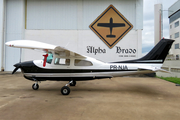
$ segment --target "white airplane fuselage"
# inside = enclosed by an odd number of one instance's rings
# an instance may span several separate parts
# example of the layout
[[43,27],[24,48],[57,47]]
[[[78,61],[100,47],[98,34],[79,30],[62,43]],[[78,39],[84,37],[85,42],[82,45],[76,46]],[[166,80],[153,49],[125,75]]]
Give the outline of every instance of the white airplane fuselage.
[[[77,80],[75,81],[88,80],[97,79],[108,78],[124,76],[136,74],[142,74],[153,73],[153,71],[149,70],[140,70],[138,69],[142,67],[140,66],[153,67],[160,68],[162,65],[162,63],[153,63],[155,64],[149,63],[105,63],[92,58],[70,58],[70,64],[66,65],[60,65],[55,64],[55,59],[53,59],[51,63],[46,63],[46,65],[47,66],[43,67],[43,60],[35,60],[23,65],[22,63],[21,68],[21,69],[25,77],[31,79],[29,80],[34,80],[30,78],[35,78],[39,81],[44,80],[51,80],[64,81]],[[75,65],[75,60],[79,59],[77,60],[83,60],[88,61],[92,63],[92,65],[85,65],[87,66],[81,65],[79,66]],[[27,66],[31,66],[30,68]],[[27,65],[30,64],[32,65]]]

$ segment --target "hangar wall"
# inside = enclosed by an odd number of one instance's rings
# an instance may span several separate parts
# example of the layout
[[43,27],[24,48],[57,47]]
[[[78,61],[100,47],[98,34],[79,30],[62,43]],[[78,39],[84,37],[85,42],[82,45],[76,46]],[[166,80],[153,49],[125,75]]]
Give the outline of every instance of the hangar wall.
[[[113,61],[117,61],[137,58],[141,57],[142,47],[143,12],[143,0],[95,0],[97,1],[91,0],[5,0],[5,14],[6,18],[5,35],[4,42],[17,39],[29,39],[48,43],[67,47],[69,49],[88,56],[94,57],[101,60],[106,62]],[[89,25],[111,4],[115,6],[117,10],[127,18],[133,25],[133,29],[121,40],[111,49],[104,43],[102,41],[94,32],[90,30]],[[5,47],[5,57],[4,64],[5,71],[11,71],[14,69],[13,64],[19,62],[21,56],[22,61],[37,59],[42,59],[42,53],[36,51],[30,50],[22,50],[22,54],[20,57],[20,49],[14,48]],[[134,50],[136,53],[129,52],[129,50]],[[92,49],[99,51],[96,53],[92,51]],[[122,50],[126,50],[127,52],[122,53]]]
[[3,41],[4,37],[4,11],[5,1],[4,0],[0,0],[0,66],[1,70],[5,69],[1,66],[3,66],[3,62],[4,56],[3,57],[4,53],[3,50],[4,52],[4,45]]
[[[5,20],[6,24],[5,33],[5,42],[13,40],[22,39],[24,39],[25,22],[24,17],[25,19],[25,9],[24,4],[25,4],[24,0],[6,0],[6,16]],[[11,48],[6,46],[5,49],[5,62],[4,60],[5,66],[5,70],[8,71],[12,71],[14,69],[13,64],[18,63],[20,60],[20,49],[16,48]]]
[[[115,6],[133,25],[135,27],[132,29],[142,29],[142,13],[142,8],[139,6],[142,6],[140,0],[136,1],[137,0],[110,0],[112,1],[106,0],[95,0],[97,1],[91,0],[72,0],[74,1],[54,0],[49,1],[47,0],[37,0],[39,1],[31,0],[27,0],[27,28],[25,29],[36,29],[41,30],[48,29],[55,30],[53,29],[66,30],[76,30],[78,29],[89,30],[89,26],[106,8],[111,4]],[[138,21],[140,22],[135,22]]]

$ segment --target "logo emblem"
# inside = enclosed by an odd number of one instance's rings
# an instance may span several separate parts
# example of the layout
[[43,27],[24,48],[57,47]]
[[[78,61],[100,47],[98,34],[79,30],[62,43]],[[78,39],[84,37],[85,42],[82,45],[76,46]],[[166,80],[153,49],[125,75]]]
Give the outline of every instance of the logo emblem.
[[106,45],[110,48],[114,48],[112,47],[119,42],[133,27],[133,26],[118,10],[112,5],[111,5],[89,26],[92,31],[97,34],[99,38],[104,41]]

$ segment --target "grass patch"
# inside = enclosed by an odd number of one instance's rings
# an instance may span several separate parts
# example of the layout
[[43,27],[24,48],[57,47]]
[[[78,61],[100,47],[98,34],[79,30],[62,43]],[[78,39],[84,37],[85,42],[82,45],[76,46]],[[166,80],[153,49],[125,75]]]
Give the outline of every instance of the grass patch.
[[180,78],[174,77],[157,77],[159,78],[167,81],[172,82],[176,84],[180,84]]

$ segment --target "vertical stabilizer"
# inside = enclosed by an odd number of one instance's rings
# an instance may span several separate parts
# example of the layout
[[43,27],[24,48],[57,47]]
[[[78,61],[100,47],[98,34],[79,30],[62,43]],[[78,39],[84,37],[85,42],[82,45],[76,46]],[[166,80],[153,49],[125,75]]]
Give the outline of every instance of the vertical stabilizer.
[[151,51],[143,57],[139,59],[126,61],[114,62],[115,63],[163,63],[171,47],[173,42],[174,42],[174,40],[168,39],[161,39]]

